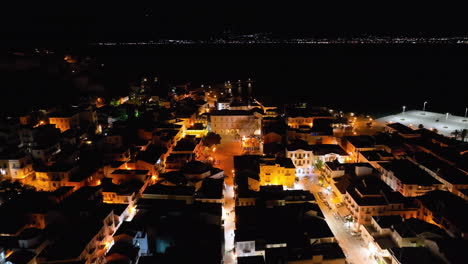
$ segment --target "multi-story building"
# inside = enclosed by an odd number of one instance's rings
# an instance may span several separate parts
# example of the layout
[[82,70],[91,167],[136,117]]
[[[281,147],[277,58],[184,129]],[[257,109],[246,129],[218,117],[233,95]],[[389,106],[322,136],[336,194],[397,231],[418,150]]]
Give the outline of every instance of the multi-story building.
[[215,110],[210,112],[209,123],[209,130],[219,134],[227,134],[244,136],[257,135],[261,135],[262,121],[262,114],[255,111],[241,110]]
[[24,182],[28,181],[28,178],[34,176],[34,171],[32,167],[32,160],[23,152],[18,151],[14,152],[5,152],[0,154],[0,179],[5,179],[20,180]]
[[224,109],[229,110],[231,101],[229,99],[225,98],[221,98],[217,100],[216,105],[216,109],[218,110],[222,110]]
[[119,217],[115,215],[113,210],[111,209],[100,213],[89,220],[76,221],[76,225],[83,225],[71,229],[64,233],[60,239],[49,245],[37,256],[37,264],[66,263],[105,264],[105,255],[114,242],[112,235],[115,233],[116,227],[119,224],[115,219]]
[[422,195],[429,191],[441,189],[443,188],[443,184],[415,164],[408,160],[401,159],[388,162],[380,163],[380,168],[378,169],[381,173],[381,179],[395,191],[399,191],[403,195],[407,197],[417,196]]
[[42,168],[37,168],[36,173],[35,181],[31,184],[39,190],[52,191],[63,186],[67,186],[67,184],[72,176],[78,171],[79,167],[74,164],[60,164],[56,163],[54,165]]
[[353,228],[359,230],[362,225],[371,224],[372,216],[387,215],[398,215],[407,218],[416,217],[418,209],[415,205],[410,204],[408,200],[398,192],[395,192],[381,180],[374,176],[364,176],[353,180],[351,184],[347,188],[344,200],[346,206],[353,217]]
[[21,143],[20,147],[26,147],[29,151],[32,146],[46,142],[52,141],[58,138],[60,134],[60,130],[53,125],[48,124],[44,124],[36,127],[28,126],[29,125],[21,126],[18,130],[18,134]]
[[291,144],[286,147],[286,157],[291,159],[296,168],[296,172],[295,172],[298,176],[303,175],[307,175],[313,173],[314,164],[313,159],[314,155],[312,150],[309,145],[301,146],[295,144]]
[[313,127],[313,123],[315,119],[333,119],[333,116],[323,108],[316,109],[297,107],[291,108],[286,109],[287,123],[290,128],[294,128],[296,129],[302,126],[306,126],[310,128]]
[[346,136],[342,138],[340,144],[345,150],[347,152],[351,155],[352,159],[356,162],[359,162],[358,158],[359,156],[359,152],[364,151],[376,150],[375,144],[376,142],[374,137],[372,136],[364,135],[360,135],[358,136]]
[[291,159],[289,158],[274,158],[264,157],[259,160],[260,181],[260,185],[282,185],[286,187],[293,188],[295,181],[295,171],[296,169]]
[[52,142],[41,144],[36,145],[32,147],[31,148],[31,152],[33,159],[38,160],[40,160],[44,162],[48,162],[53,156],[61,151],[60,144],[58,141],[56,142]]
[[330,162],[336,160],[342,163],[348,161],[348,155],[339,145],[327,144],[312,145],[302,144],[289,144],[286,149],[286,157],[291,159],[296,167],[296,175],[305,175],[313,173],[314,166],[317,161]]
[[[278,206],[273,206],[260,204],[255,206],[242,206],[236,207],[236,225],[234,241],[235,243],[235,252],[238,257],[239,263],[250,260],[255,262],[243,262],[246,263],[269,263],[264,261],[269,259],[273,263],[287,262],[288,263],[314,263],[343,264],[346,262],[346,258],[329,228],[323,218],[312,216],[314,211],[319,210],[314,204],[308,203],[300,203],[298,204],[289,204]],[[292,252],[302,252],[297,254]]]
[[364,244],[368,246],[369,251],[380,261],[391,258],[391,250],[397,248],[419,247],[424,248],[426,240],[435,239],[445,239],[448,237],[445,231],[434,225],[418,219],[414,218],[405,219],[399,216],[373,216],[370,225],[363,225],[361,229],[364,242]]
[[[334,162],[326,162],[324,168],[325,177],[326,181],[330,184],[331,188],[332,201],[336,203],[342,203],[347,189],[351,184],[352,181],[360,177],[373,174],[374,170],[370,164],[366,163],[340,163],[336,161]],[[342,206],[338,208],[338,212],[342,217],[350,214],[346,209],[347,208]]]
[[452,193],[447,191],[436,190],[436,191],[427,192],[425,195],[419,196],[415,199],[419,207],[417,218],[436,225],[444,229],[449,234],[454,237],[466,239],[468,238],[468,205],[466,201]]
[[74,129],[79,127],[80,123],[80,114],[77,112],[68,111],[64,111],[62,112],[54,112],[50,114],[49,115],[49,123],[54,125],[58,128],[59,128],[61,132],[63,132],[69,129]]

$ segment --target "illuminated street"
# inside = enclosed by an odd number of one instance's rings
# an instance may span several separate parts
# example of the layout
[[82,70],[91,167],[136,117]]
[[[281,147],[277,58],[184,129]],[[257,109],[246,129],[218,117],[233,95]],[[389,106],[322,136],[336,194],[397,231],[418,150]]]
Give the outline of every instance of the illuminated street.
[[[363,243],[359,236],[352,236],[349,229],[345,225],[343,221],[339,218],[338,219],[333,215],[337,211],[335,206],[331,200],[331,195],[327,193],[326,189],[317,184],[317,179],[316,175],[311,175],[300,180],[295,186],[296,189],[309,189],[314,195],[319,206],[325,217],[327,223],[347,257],[348,263],[358,264],[363,263],[376,263],[375,261],[369,258],[369,252],[367,248]],[[329,209],[317,193],[322,192],[331,209]]]
[[[375,122],[375,120],[368,116],[358,116],[353,119],[351,117],[350,120],[354,120],[353,129],[353,134],[356,135],[373,135],[384,130],[384,124],[380,122]],[[369,123],[373,124],[369,126],[368,123]]]
[[234,248],[235,213],[234,209],[235,205],[234,194],[233,168],[234,170],[233,156],[237,155],[241,155],[241,150],[240,143],[235,141],[232,136],[222,135],[221,144],[216,146],[216,150],[213,154],[214,158],[220,163],[216,166],[223,170],[225,175],[225,183],[226,187],[224,193],[224,198],[225,200],[223,208],[223,213],[225,236],[225,250],[224,263],[236,263],[236,258],[232,249]]

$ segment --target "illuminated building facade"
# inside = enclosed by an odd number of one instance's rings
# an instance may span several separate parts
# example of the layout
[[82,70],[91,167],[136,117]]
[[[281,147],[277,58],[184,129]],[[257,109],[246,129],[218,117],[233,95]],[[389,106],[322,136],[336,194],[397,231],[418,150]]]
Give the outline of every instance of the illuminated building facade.
[[295,178],[296,177],[295,172],[296,168],[290,158],[261,158],[260,161],[260,185],[282,185],[286,187],[292,188],[294,186]]
[[245,136],[256,135],[260,135],[261,133],[262,115],[256,112],[244,110],[216,110],[210,112],[209,125],[209,130],[218,134],[225,134]]

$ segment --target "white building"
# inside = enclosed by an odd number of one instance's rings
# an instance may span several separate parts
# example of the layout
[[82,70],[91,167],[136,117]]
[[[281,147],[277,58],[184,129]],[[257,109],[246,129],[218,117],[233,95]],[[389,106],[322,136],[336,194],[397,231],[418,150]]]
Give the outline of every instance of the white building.
[[330,144],[304,145],[298,144],[292,144],[287,146],[286,151],[286,157],[291,158],[291,159],[296,167],[296,175],[300,176],[305,175],[312,174],[313,172],[314,164],[318,161],[329,162],[337,160],[341,163],[350,160],[348,159],[349,155],[338,145]]
[[293,162],[296,167],[296,175],[299,176],[303,175],[312,174],[313,172],[313,154],[312,149],[308,148],[309,147],[299,148],[295,146],[289,145],[286,149],[286,157],[290,158]]
[[17,152],[19,153],[7,153],[0,155],[0,179],[3,178],[13,179],[14,180],[19,179],[21,180],[26,178],[34,173],[32,166],[32,162],[29,157],[23,153]]

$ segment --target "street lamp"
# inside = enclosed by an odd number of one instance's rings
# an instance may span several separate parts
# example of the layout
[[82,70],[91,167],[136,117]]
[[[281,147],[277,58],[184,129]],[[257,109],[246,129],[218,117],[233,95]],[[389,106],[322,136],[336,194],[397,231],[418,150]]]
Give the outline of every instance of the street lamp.
[[402,114],[404,115],[406,107],[407,106],[402,106],[403,111]]
[[468,107],[466,107],[465,112],[464,118],[465,117],[466,119],[468,111]]
[[447,111],[446,116],[446,122],[448,119],[449,113]]
[[423,105],[423,111],[425,111],[425,106],[427,103],[427,101],[425,101]]

